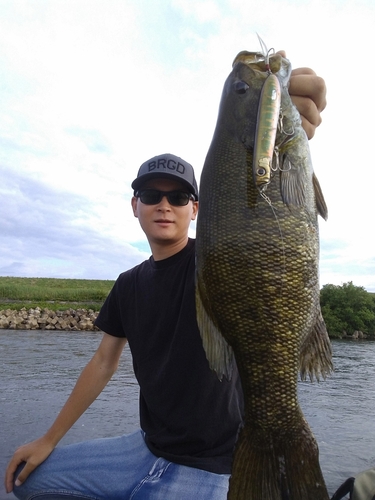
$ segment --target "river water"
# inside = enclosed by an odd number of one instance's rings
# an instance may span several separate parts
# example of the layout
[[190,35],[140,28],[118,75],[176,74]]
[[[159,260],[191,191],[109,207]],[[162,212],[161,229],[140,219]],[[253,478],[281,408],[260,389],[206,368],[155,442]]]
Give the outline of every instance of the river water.
[[[1,381],[0,404],[0,427],[1,437],[0,460],[0,472],[3,476],[6,465],[16,447],[40,436],[52,422],[71,390],[80,372],[94,352],[101,339],[101,334],[92,332],[34,331],[0,330],[0,371]],[[348,477],[375,465],[375,342],[363,341],[333,341],[335,372],[330,378],[319,383],[299,382],[299,396],[301,406],[319,444],[321,465],[330,495]],[[138,427],[138,387],[133,375],[129,349],[125,348],[118,371],[98,399],[77,422],[60,443],[65,444],[81,440],[117,435],[131,431]],[[16,498],[12,495],[7,495],[1,483],[0,490],[0,500]]]

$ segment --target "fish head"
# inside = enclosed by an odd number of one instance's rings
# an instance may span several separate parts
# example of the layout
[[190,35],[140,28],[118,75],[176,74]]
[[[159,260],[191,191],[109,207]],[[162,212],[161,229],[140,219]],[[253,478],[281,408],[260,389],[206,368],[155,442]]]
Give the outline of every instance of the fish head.
[[220,104],[217,126],[217,130],[222,132],[225,130],[228,138],[242,142],[246,150],[253,150],[255,134],[258,119],[257,118],[258,108],[262,90],[264,83],[269,75],[269,70],[276,75],[282,85],[286,87],[291,70],[289,61],[278,54],[274,54],[269,57],[268,65],[265,57],[262,53],[242,51],[238,54],[234,60],[232,70],[225,83]]
[[242,61],[238,61],[234,66],[224,85],[220,105],[216,131],[226,132],[227,135],[231,140],[243,142],[247,147],[253,147],[253,137],[257,120],[257,109],[261,91],[265,78],[265,74],[251,67]]

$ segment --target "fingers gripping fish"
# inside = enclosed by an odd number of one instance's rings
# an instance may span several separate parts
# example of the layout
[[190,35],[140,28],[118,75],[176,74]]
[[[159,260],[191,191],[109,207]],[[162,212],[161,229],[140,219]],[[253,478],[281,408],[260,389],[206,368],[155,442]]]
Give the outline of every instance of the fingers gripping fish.
[[[219,377],[230,377],[233,363],[237,364],[241,379],[245,404],[244,424],[237,441],[228,496],[229,500],[329,500],[319,463],[317,444],[299,406],[297,398],[297,379],[299,370],[303,377],[317,378],[326,376],[332,368],[330,343],[320,309],[318,272],[319,246],[317,214],[327,217],[327,210],[319,184],[312,169],[307,138],[302,128],[299,115],[287,93],[291,67],[289,61],[277,54],[267,58],[261,53],[241,52],[234,61],[233,68],[224,85],[217,123],[201,176],[200,197],[200,212],[197,225],[197,280],[196,291],[197,317],[207,358]],[[273,166],[273,149],[278,151],[278,164]],[[280,114],[283,127],[276,127]]]

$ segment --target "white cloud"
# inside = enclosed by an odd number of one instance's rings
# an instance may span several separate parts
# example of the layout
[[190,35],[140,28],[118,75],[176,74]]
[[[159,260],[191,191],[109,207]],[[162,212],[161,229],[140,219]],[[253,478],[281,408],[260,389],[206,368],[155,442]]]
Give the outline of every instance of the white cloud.
[[181,10],[184,16],[191,16],[196,22],[201,23],[205,23],[215,21],[219,21],[221,13],[219,6],[217,1],[211,0],[204,0],[197,2],[192,2],[188,0],[172,0],[171,5]]
[[[310,66],[326,79],[329,105],[323,114],[323,123],[311,144],[313,163],[329,208],[329,222],[320,222],[322,245],[321,282],[339,284],[355,277],[360,285],[375,290],[375,277],[370,219],[375,172],[368,157],[371,153],[374,108],[369,81],[371,64],[370,49],[374,43],[375,5],[365,0],[280,2],[272,0],[257,3],[238,0],[193,2],[171,0],[146,1],[94,0],[42,0],[34,2],[16,0],[12,2],[0,2],[0,164],[8,175],[40,182],[46,192],[63,193],[57,200],[79,202],[86,207],[79,216],[70,212],[65,215],[101,239],[111,241],[110,250],[106,249],[100,259],[111,261],[117,242],[123,245],[121,252],[132,252],[130,245],[146,248],[145,239],[130,211],[131,183],[140,164],[148,157],[164,152],[173,152],[194,164],[199,176],[215,125],[222,87],[234,57],[241,50],[259,50],[257,31],[269,47],[286,50],[294,66]],[[70,263],[66,269],[73,277],[82,270],[70,258],[71,249],[67,244],[57,257]],[[42,209],[36,201],[27,208],[41,224],[47,222]],[[39,272],[56,272],[64,267],[53,260],[52,250],[56,250],[50,239],[51,253],[47,267]],[[30,235],[20,222],[18,236],[26,244]],[[22,193],[14,194],[12,204],[24,208]],[[0,253],[0,269],[13,264]],[[26,263],[26,259],[20,250],[14,261]],[[15,240],[2,238],[3,245],[11,247]],[[27,269],[36,269],[30,256]],[[0,211],[8,210],[0,199]]]
[[[3,181],[0,191],[1,201],[0,232],[2,236],[0,243],[0,275],[91,278],[106,279],[115,279],[120,272],[140,262],[149,255],[144,244],[141,251],[130,244],[125,236],[124,222],[120,216],[117,220],[117,235],[114,230],[105,231],[96,206],[85,197],[46,186],[41,182],[18,174],[4,175],[4,170],[0,169]],[[121,235],[118,227],[122,226]]]

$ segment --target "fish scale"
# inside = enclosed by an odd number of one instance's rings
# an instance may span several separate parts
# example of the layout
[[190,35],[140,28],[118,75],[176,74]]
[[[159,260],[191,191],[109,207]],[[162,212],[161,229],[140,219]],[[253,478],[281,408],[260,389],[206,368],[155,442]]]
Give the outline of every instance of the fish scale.
[[242,52],[236,59],[231,73],[224,86],[216,128],[201,176],[200,195],[200,210],[197,225],[197,281],[196,290],[197,318],[208,361],[219,377],[230,377],[235,357],[241,379],[245,404],[244,425],[237,440],[228,496],[232,500],[328,500],[328,495],[319,465],[317,444],[298,404],[297,391],[298,371],[311,377],[326,376],[332,368],[330,343],[320,311],[318,270],[319,248],[317,212],[326,217],[326,207],[318,182],[312,169],[306,136],[301,126],[299,114],[292,104],[287,91],[287,84],[291,70],[289,61],[279,56],[271,57],[271,65],[281,84],[281,108],[283,115],[283,128],[275,135],[281,166],[272,170],[270,182],[261,188],[253,181],[254,138],[257,130],[258,110],[262,86],[268,75],[261,54]]

